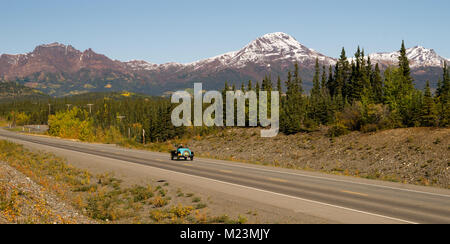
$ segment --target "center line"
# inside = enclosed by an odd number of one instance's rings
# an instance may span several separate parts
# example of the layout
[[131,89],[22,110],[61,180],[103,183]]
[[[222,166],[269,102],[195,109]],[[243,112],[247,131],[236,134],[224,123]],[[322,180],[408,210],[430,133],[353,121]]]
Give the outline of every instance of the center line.
[[269,177],[268,179],[272,181],[281,182],[285,183],[288,181],[281,179]]
[[349,191],[341,190],[341,192],[350,194],[363,196],[367,197],[369,195],[365,194],[356,192]]

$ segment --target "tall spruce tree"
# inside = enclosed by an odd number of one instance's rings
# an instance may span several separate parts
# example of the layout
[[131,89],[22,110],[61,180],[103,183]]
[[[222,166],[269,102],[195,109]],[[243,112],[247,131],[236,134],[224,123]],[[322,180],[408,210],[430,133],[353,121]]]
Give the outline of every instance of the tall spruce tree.
[[408,87],[412,87],[413,85],[413,79],[411,76],[411,71],[408,58],[407,57],[405,45],[404,41],[402,41],[401,49],[400,50],[399,63],[399,67],[403,75],[404,81],[404,85]]
[[295,83],[295,87],[296,87],[299,93],[303,93],[304,92],[303,87],[302,80],[299,73],[299,67],[298,63],[295,63],[294,67],[294,71],[293,78],[294,78],[293,82]]
[[301,86],[301,79],[298,73],[298,64],[295,65],[294,78],[289,70],[286,85],[286,97],[284,100],[280,118],[280,131],[281,131],[287,134],[293,134],[302,131],[304,118],[305,118],[305,112],[301,89],[299,86]]
[[324,95],[327,94],[328,94],[327,83],[327,79],[326,68],[324,64],[322,68],[321,86],[321,91]]
[[316,58],[315,65],[315,70],[313,78],[313,87],[311,91],[311,96],[316,98],[320,96],[321,91],[320,86],[320,69],[319,62],[318,58]]
[[281,95],[283,91],[282,92],[282,87],[281,80],[280,76],[278,76],[277,81],[277,92],[278,90],[280,95]]
[[341,54],[339,59],[335,67],[334,82],[335,82],[334,87],[333,91],[334,89],[333,96],[340,95],[340,97],[345,98],[346,96],[345,92],[345,88],[347,85],[351,71],[351,67],[348,61],[345,50],[346,49],[342,48]]
[[381,72],[378,63],[375,65],[375,69],[372,75],[372,83],[373,99],[375,103],[381,103],[383,99],[383,81],[381,76]]
[[420,120],[421,120],[421,125],[424,126],[436,126],[437,124],[437,113],[435,104],[430,89],[429,81],[427,81],[426,84],[423,101]]

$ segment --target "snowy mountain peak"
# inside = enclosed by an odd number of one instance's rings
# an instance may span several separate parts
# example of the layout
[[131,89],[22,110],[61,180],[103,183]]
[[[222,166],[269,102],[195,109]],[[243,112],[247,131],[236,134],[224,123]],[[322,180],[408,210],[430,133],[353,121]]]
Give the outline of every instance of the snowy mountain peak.
[[230,61],[230,65],[237,67],[244,67],[247,63],[270,64],[270,62],[280,61],[297,62],[306,64],[310,64],[314,62],[316,58],[319,58],[320,62],[326,64],[334,64],[335,60],[306,47],[298,42],[296,39],[289,35],[281,32],[277,32],[264,35],[251,42],[241,50],[235,53],[235,55]]
[[276,52],[289,52],[296,49],[304,50],[302,49],[309,50],[299,43],[296,39],[289,35],[281,32],[277,32],[275,33],[270,33],[258,38],[247,45],[242,51],[259,53]]
[[[443,63],[448,60],[440,56],[432,49],[428,49],[422,46],[416,46],[406,50],[406,54],[410,62],[411,67],[423,67],[430,66],[439,67],[443,65]],[[400,56],[400,52],[398,50],[397,52],[385,53],[377,53],[369,55],[374,64],[377,62],[383,64],[390,65],[394,64],[398,62],[398,57]]]
[[157,68],[159,66],[155,64],[154,64],[141,60],[131,60],[126,62],[125,61],[125,66],[126,65],[132,69],[133,70],[137,70],[135,71],[142,70],[152,70]]

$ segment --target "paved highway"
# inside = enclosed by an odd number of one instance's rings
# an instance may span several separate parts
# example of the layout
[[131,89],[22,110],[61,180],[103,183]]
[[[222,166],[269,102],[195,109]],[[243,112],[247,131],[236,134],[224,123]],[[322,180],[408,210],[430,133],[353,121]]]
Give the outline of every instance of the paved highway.
[[171,161],[169,154],[127,149],[108,145],[84,143],[37,136],[32,136],[10,132],[0,129],[0,138],[11,140],[18,143],[25,143],[37,145],[44,147],[80,153],[111,160],[117,160],[125,164],[135,164],[170,173],[186,183],[202,185],[232,194],[238,195],[277,206],[345,223],[450,223],[450,190],[355,178],[294,170],[276,168],[247,164],[202,158],[197,158],[192,161]]

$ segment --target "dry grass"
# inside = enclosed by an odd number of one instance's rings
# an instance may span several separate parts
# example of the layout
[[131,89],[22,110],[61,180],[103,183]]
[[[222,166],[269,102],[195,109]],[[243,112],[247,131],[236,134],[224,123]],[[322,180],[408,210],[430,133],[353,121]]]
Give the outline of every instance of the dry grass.
[[[201,203],[201,198],[194,199],[198,206],[183,205],[179,202],[186,202],[186,198],[181,194],[181,189],[177,190],[175,199],[168,196],[168,183],[156,186],[148,185],[136,185],[124,188],[122,181],[111,174],[93,175],[88,171],[76,168],[68,164],[62,159],[48,153],[28,151],[19,145],[5,141],[0,141],[0,160],[6,162],[11,166],[24,174],[48,191],[55,193],[59,198],[69,203],[84,215],[100,223],[217,223],[216,219],[221,218],[209,216],[206,203]],[[6,191],[3,182],[1,181],[0,207],[3,216],[10,220],[21,214],[18,207],[17,195],[21,193],[17,191]],[[46,219],[42,217],[33,221],[33,223],[47,223]],[[45,207],[40,216],[46,216]],[[234,223],[241,223],[239,219]]]

